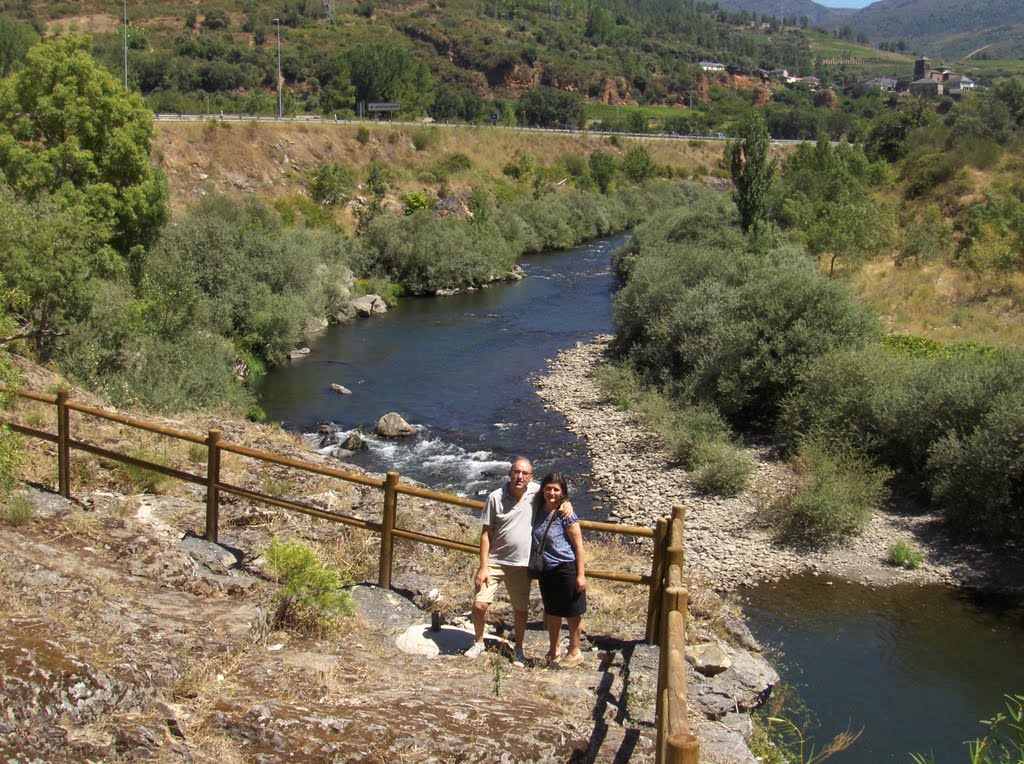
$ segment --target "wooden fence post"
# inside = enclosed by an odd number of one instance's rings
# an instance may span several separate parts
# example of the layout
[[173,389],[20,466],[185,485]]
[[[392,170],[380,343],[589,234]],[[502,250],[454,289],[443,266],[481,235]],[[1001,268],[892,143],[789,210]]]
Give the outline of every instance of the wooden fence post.
[[658,639],[660,618],[660,604],[663,588],[663,579],[665,574],[666,542],[668,530],[668,518],[658,518],[654,533],[652,563],[645,640],[648,645],[655,645]]
[[669,737],[666,754],[666,764],[699,764],[699,740],[694,734],[680,733]]
[[668,685],[669,667],[668,653],[669,649],[669,614],[679,606],[679,596],[682,591],[685,599],[685,590],[678,586],[678,582],[669,580],[663,591],[659,635],[659,664],[656,705],[656,729],[657,737],[656,762],[665,762],[665,758],[669,733],[668,725],[669,691]]
[[217,429],[210,429],[208,433],[207,446],[208,450],[207,481],[206,531],[205,536],[206,540],[213,543],[218,543],[219,507],[220,457],[219,441],[221,437],[221,431]]
[[70,458],[69,411],[67,407],[68,395],[67,391],[58,391],[57,396],[57,423],[58,445],[58,485],[60,495],[66,498],[70,498]]
[[387,472],[384,488],[384,497],[378,584],[382,589],[390,589],[391,582],[393,547],[393,532],[395,525],[395,518],[397,507],[397,488],[400,476],[398,472]]

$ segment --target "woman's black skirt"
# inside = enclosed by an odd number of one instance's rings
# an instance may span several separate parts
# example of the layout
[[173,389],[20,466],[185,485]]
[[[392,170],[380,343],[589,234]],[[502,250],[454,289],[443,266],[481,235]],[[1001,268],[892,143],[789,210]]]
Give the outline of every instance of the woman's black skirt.
[[586,592],[585,588],[582,592],[576,592],[576,562],[560,564],[544,572],[539,580],[539,586],[545,610],[548,615],[569,618],[583,615],[587,610]]

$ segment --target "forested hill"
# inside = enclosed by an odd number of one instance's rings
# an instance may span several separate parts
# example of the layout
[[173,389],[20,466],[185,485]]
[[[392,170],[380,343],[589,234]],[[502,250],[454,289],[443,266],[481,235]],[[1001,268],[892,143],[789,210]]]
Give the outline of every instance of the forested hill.
[[843,21],[856,12],[855,9],[843,8],[830,8],[810,0],[784,0],[780,4],[779,0],[719,0],[719,6],[734,11],[746,11],[768,17],[780,15],[785,18],[806,19],[809,24],[828,28]]
[[[159,1],[129,4],[129,79],[155,110],[196,111],[211,98],[226,109],[252,112],[276,109],[278,27],[274,19],[280,19],[281,60],[286,110],[352,114],[358,100],[401,100],[407,112],[423,112],[431,105],[437,117],[489,118],[495,98],[513,99],[541,85],[606,103],[681,104],[706,94],[707,82],[698,62],[709,58],[740,67],[783,67],[810,75],[813,57],[802,32],[689,0],[600,0],[454,0],[430,4],[409,0],[345,3],[316,0],[215,0],[197,5]],[[120,6],[93,0],[60,4],[30,0],[0,3],[0,18],[34,26],[36,36],[76,30],[92,34],[95,55],[113,71],[121,72]],[[401,81],[386,94],[375,87],[388,79]],[[4,36],[12,40],[15,31],[5,29]]]
[[979,50],[983,58],[1016,59],[1024,52],[1024,5],[1018,0],[877,0],[861,10],[828,8],[810,0],[721,0],[720,5],[733,11],[790,19],[834,33],[853,35],[876,46],[890,44],[900,49],[936,57],[958,59]]
[[1024,50],[1024,4],[1018,0],[880,0],[854,14],[849,21],[856,31],[866,33],[873,42],[904,39],[916,50],[930,56],[961,57],[986,46],[984,53],[991,58],[1018,58]]

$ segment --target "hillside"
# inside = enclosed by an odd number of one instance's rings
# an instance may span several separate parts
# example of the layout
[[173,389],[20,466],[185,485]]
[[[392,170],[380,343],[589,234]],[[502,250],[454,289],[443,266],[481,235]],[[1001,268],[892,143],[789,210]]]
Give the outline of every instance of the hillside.
[[[681,176],[720,174],[723,142],[633,138],[609,139],[600,135],[559,133],[522,132],[484,128],[414,127],[384,123],[370,127],[363,141],[360,128],[354,125],[247,123],[195,123],[161,122],[153,150],[170,183],[172,208],[180,211],[209,190],[238,195],[254,194],[286,206],[292,201],[306,197],[305,181],[323,163],[339,163],[352,169],[355,177],[362,177],[367,166],[373,161],[385,163],[395,171],[394,200],[408,192],[427,190],[436,195],[443,185],[449,194],[462,195],[479,183],[502,185],[510,181],[503,173],[504,166],[526,152],[551,172],[555,185],[566,176],[554,176],[573,157],[585,157],[595,150],[605,151],[620,161],[633,146],[643,146],[657,166],[672,168],[672,173]],[[437,167],[456,154],[468,158],[468,168],[442,176],[436,175]],[[789,151],[789,147],[776,147],[779,156]]]
[[841,23],[856,11],[851,8],[831,8],[809,0],[786,0],[781,3],[776,0],[721,0],[718,5],[729,10],[757,13],[762,16],[782,16],[786,18],[806,19],[811,26],[822,26],[828,28]]
[[934,57],[961,58],[982,47],[987,58],[1018,58],[1024,47],[1024,6],[1016,0],[880,0],[854,14],[848,22],[858,31],[866,33],[874,42],[904,39],[915,51]]
[[[472,122],[504,108],[495,99],[512,99],[542,85],[595,102],[669,104],[705,97],[707,82],[697,62],[710,58],[749,68],[760,66],[810,70],[809,50],[799,34],[760,26],[696,1],[667,6],[653,0],[623,0],[589,8],[583,5],[459,0],[433,5],[397,0],[384,4],[329,4],[331,19],[320,2],[295,3],[281,9],[233,1],[199,9],[160,1],[133,7],[129,21],[129,78],[158,111],[194,111],[208,105],[234,112],[272,112],[276,109],[278,31],[286,111],[353,114],[359,101],[398,101],[407,115],[457,116]],[[122,71],[122,49],[117,12],[95,0],[72,4],[5,3],[0,13],[32,24],[42,34],[87,31],[94,36],[96,54],[112,71]]]

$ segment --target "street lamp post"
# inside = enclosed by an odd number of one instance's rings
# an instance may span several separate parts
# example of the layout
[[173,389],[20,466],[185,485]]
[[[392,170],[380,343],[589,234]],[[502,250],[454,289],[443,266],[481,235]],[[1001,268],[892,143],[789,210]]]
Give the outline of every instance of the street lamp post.
[[279,17],[272,20],[277,23],[277,47],[278,69],[278,119],[283,118],[283,106],[282,83],[281,60],[281,50],[280,21]]

